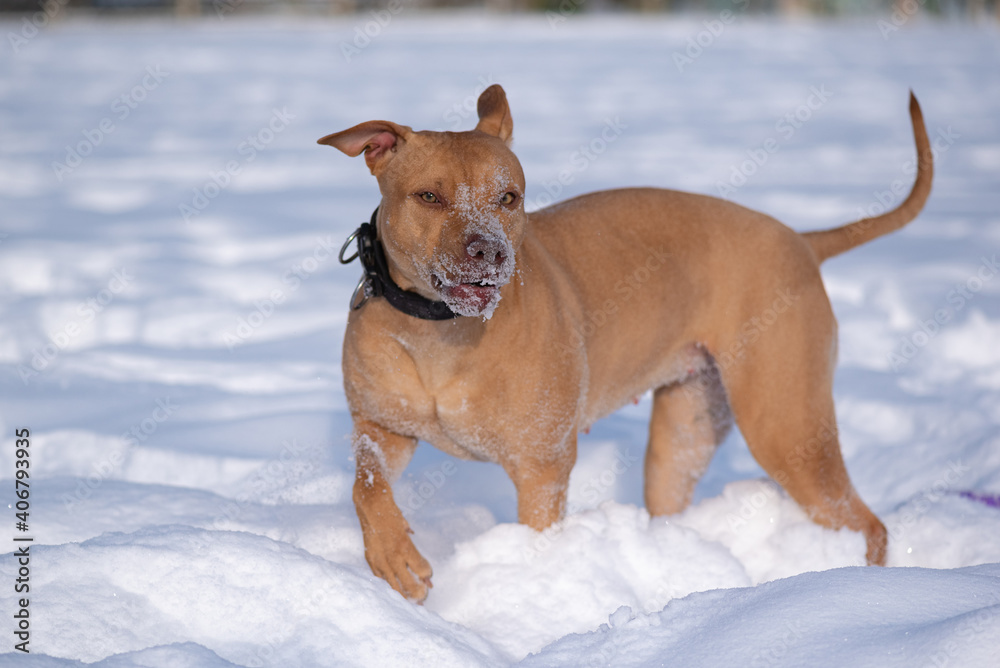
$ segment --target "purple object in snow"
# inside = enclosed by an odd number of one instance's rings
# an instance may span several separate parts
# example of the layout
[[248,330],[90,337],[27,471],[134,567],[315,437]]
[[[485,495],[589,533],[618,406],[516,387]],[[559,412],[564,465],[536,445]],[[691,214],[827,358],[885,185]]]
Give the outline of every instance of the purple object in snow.
[[990,494],[967,491],[961,491],[959,496],[981,503],[993,508],[1000,508],[1000,495],[996,494]]

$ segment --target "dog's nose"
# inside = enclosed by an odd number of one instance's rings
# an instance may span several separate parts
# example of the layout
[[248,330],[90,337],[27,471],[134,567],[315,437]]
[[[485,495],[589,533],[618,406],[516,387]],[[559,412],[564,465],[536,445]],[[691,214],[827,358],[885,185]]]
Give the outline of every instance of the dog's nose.
[[495,266],[500,266],[507,260],[507,247],[505,243],[498,239],[476,235],[471,237],[467,245],[466,250],[468,257],[473,260],[486,263]]

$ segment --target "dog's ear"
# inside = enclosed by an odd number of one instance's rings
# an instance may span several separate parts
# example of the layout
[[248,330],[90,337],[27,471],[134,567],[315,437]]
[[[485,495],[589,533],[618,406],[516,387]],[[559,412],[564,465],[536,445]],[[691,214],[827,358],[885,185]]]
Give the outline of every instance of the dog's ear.
[[483,91],[478,100],[477,109],[479,120],[475,130],[496,136],[509,145],[511,141],[513,130],[513,123],[505,92],[499,84],[493,84]]
[[377,175],[376,170],[380,170],[394,153],[399,142],[404,141],[412,135],[411,128],[386,121],[369,121],[346,130],[323,137],[316,143],[333,146],[349,156],[355,157],[364,152],[366,163],[373,175]]

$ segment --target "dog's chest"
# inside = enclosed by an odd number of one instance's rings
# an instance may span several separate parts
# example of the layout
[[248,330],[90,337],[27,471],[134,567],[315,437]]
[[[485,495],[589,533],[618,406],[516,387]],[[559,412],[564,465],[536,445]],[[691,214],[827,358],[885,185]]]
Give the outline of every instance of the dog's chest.
[[426,440],[438,448],[460,458],[495,462],[500,461],[505,440],[504,410],[498,398],[486,398],[478,383],[461,378],[456,378],[444,386],[436,389],[432,400],[435,408],[433,417],[427,424]]
[[[519,337],[519,332],[491,330],[471,344],[466,340],[453,341],[394,330],[391,340],[361,337],[372,344],[366,352],[364,371],[353,375],[363,380],[352,385],[352,402],[385,427],[397,433],[414,436],[458,458],[505,463],[514,452],[527,447],[540,455],[564,442],[567,434],[575,431],[580,392],[580,373],[567,373],[561,357],[546,355],[543,337]],[[398,355],[384,352],[397,347]],[[384,337],[385,330],[376,333]]]

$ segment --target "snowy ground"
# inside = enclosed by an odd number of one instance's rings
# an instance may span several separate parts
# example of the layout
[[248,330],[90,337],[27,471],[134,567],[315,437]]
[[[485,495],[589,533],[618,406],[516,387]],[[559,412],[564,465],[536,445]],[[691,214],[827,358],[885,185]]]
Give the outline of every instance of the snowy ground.
[[[205,19],[191,23],[63,21],[33,35],[19,22],[0,23],[5,40],[0,66],[0,489],[9,506],[0,572],[0,652],[14,652],[18,536],[30,535],[30,655],[16,665],[57,666],[475,666],[697,665],[702,666],[987,666],[1000,645],[1000,510],[961,493],[1000,494],[1000,174],[1000,36],[995,28],[911,23],[884,35],[874,20],[830,25],[689,19],[535,17],[498,21],[469,16],[410,17],[405,7],[390,19]],[[914,153],[905,103],[912,86],[938,146],[936,186],[924,214],[907,230],[829,262],[824,271],[842,331],[836,392],[845,453],[855,485],[891,531],[890,569],[863,569],[860,537],[817,528],[767,480],[736,433],[721,449],[686,514],[652,522],[641,507],[641,464],[649,401],[625,408],[583,437],[570,491],[571,517],[544,535],[516,525],[513,487],[498,466],[456,461],[424,445],[394,491],[435,571],[435,587],[424,607],[413,606],[369,574],[350,496],[352,473],[339,362],[346,306],[359,269],[339,267],[329,252],[375,208],[378,190],[362,163],[314,143],[320,136],[375,117],[432,129],[469,128],[477,90],[495,81],[507,88],[532,204],[615,185],[657,185],[725,195],[805,230],[846,222],[888,199]],[[15,429],[30,428],[30,531],[15,531]]]

